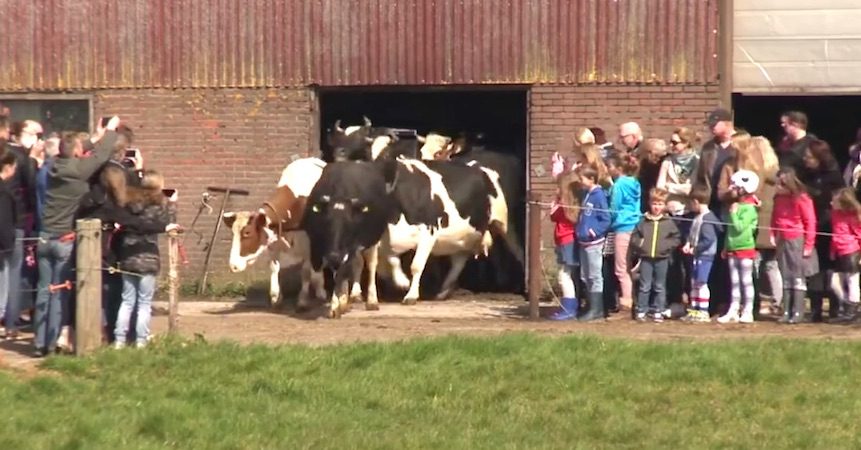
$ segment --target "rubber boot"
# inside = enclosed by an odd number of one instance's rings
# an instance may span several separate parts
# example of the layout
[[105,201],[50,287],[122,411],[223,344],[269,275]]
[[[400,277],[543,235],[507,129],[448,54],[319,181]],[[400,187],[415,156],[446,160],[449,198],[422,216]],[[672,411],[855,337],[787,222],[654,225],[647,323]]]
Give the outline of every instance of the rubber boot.
[[577,320],[586,322],[590,321],[603,320],[605,319],[604,315],[603,296],[603,292],[589,292],[589,311]]
[[782,302],[783,312],[782,317],[777,321],[780,323],[791,323],[790,320],[792,317],[792,312],[793,306],[792,297],[794,290],[790,289],[784,289]]
[[829,309],[828,313],[829,317],[829,322],[839,318],[844,307],[844,305],[835,298],[836,296],[832,294],[827,295],[829,302]]
[[805,298],[808,291],[800,290],[793,290],[791,299],[792,303],[792,314],[789,320],[789,323],[796,324],[800,323],[804,320],[805,304]]
[[858,314],[859,304],[855,303],[845,303],[841,305],[841,315],[829,322],[838,323],[850,323],[855,321]]
[[819,323],[823,321],[823,296],[821,292],[810,292],[811,314],[810,321],[814,323]]
[[557,321],[576,319],[579,308],[579,301],[575,298],[562,298],[560,301],[560,309],[554,313],[548,318],[551,320],[559,320]]

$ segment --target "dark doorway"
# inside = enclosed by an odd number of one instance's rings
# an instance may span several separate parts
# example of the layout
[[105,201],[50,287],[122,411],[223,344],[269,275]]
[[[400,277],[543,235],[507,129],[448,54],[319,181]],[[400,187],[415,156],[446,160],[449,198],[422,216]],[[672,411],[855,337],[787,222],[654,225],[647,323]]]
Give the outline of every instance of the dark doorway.
[[770,139],[774,145],[783,135],[780,125],[780,116],[784,111],[797,110],[805,112],[809,120],[808,131],[829,143],[841,164],[845,164],[847,157],[847,149],[854,142],[857,130],[861,124],[861,96],[757,96],[734,94],[733,99],[736,126],[745,129],[754,135],[761,135]]
[[[483,143],[489,149],[513,156],[517,159],[520,192],[525,193],[527,182],[527,87],[491,87],[482,89],[455,87],[395,88],[342,88],[320,91],[321,149],[326,146],[326,130],[332,128],[335,120],[341,120],[342,126],[361,124],[363,115],[371,119],[374,126],[414,129],[421,135],[433,131],[452,137],[462,132],[480,132],[484,134]],[[481,258],[469,262],[460,278],[460,286],[472,291],[523,292],[525,279],[522,267],[501,273],[492,269],[486,261]],[[510,225],[522,250],[525,242],[525,198],[517,198],[513,203],[519,207],[510,211],[512,218]],[[447,259],[438,264],[443,271],[426,271],[422,281],[428,278],[435,279],[444,275]]]

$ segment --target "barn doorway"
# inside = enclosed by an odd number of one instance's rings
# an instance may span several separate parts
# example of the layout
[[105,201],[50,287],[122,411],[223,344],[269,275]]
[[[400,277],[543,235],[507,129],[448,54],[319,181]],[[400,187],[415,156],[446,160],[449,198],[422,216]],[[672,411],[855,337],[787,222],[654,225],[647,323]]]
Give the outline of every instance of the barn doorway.
[[[472,87],[374,88],[352,88],[320,89],[319,94],[320,122],[320,149],[326,146],[326,132],[339,118],[343,126],[361,123],[364,114],[377,126],[414,129],[423,136],[432,130],[451,137],[463,132],[483,133],[483,142],[488,148],[513,156],[517,161],[520,188],[517,201],[508,202],[518,206],[511,213],[513,221],[509,226],[514,228],[520,248],[525,250],[525,194],[528,181],[527,169],[528,127],[527,120],[528,86],[489,87],[478,89]],[[460,287],[475,292],[498,292],[521,293],[525,291],[525,270],[521,265],[506,264],[506,271],[493,270],[486,260],[470,260],[460,278]],[[441,260],[438,265],[439,271],[426,271],[422,285],[426,278],[442,278],[448,260]],[[423,297],[433,297],[433,292],[423,293]]]
[[839,96],[831,95],[787,96],[776,95],[763,96],[735,94],[733,100],[736,126],[745,129],[754,135],[766,136],[775,145],[784,134],[779,124],[781,113],[790,110],[798,110],[806,113],[809,121],[808,131],[829,143],[835,155],[843,166],[848,160],[847,149],[855,141],[856,131],[861,125],[861,96],[843,95]]

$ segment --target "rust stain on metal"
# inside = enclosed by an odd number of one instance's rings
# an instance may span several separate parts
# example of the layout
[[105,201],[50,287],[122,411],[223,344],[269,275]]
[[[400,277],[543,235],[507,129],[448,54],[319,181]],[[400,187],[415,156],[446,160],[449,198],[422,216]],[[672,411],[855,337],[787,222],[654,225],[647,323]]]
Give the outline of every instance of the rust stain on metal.
[[358,2],[335,0],[46,0],[29,2],[0,0],[0,30],[16,30],[0,34],[0,91],[118,88],[288,87],[314,85],[436,85],[486,83],[716,83],[717,74],[716,48],[717,0],[369,0]]

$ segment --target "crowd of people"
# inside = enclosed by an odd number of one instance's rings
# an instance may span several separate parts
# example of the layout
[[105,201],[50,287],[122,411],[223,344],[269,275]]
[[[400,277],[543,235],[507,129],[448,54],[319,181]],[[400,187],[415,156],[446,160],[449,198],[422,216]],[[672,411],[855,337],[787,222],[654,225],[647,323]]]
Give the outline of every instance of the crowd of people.
[[[769,139],[735,128],[730,111],[716,108],[705,120],[712,136],[704,142],[693,128],[677,127],[667,141],[657,138],[646,139],[637,123],[629,122],[619,126],[618,147],[607,141],[604,130],[586,127],[577,131],[571,153],[557,152],[552,156],[552,175],[558,183],[558,194],[550,209],[557,255],[560,308],[550,318],[557,320],[602,320],[614,313],[629,313],[634,320],[660,322],[672,317],[691,322],[751,323],[764,315],[778,316],[780,323],[823,322],[826,299],[829,323],[856,321],[860,301],[859,264],[861,257],[861,204],[859,198],[861,139],[849,149],[847,166],[842,170],[829,144],[807,131],[808,117],[801,111],[787,111],[779,117],[785,135],[773,145]],[[809,299],[810,316],[805,315]]]
[[[82,218],[99,218],[102,223],[102,299],[104,340],[120,348],[131,342],[141,348],[148,342],[152,299],[160,266],[158,235],[179,228],[174,222],[176,195],[164,190],[164,179],[158,172],[144,169],[141,151],[132,148],[134,133],[116,117],[99,119],[94,133],[69,132],[44,136],[42,125],[32,120],[10,122],[8,110],[0,110],[0,233],[0,337],[18,340],[20,328],[30,322],[34,332],[34,356],[42,357],[50,353],[72,349],[75,306],[75,222]],[[21,288],[29,278],[32,289]],[[22,312],[31,302],[34,307]]]

